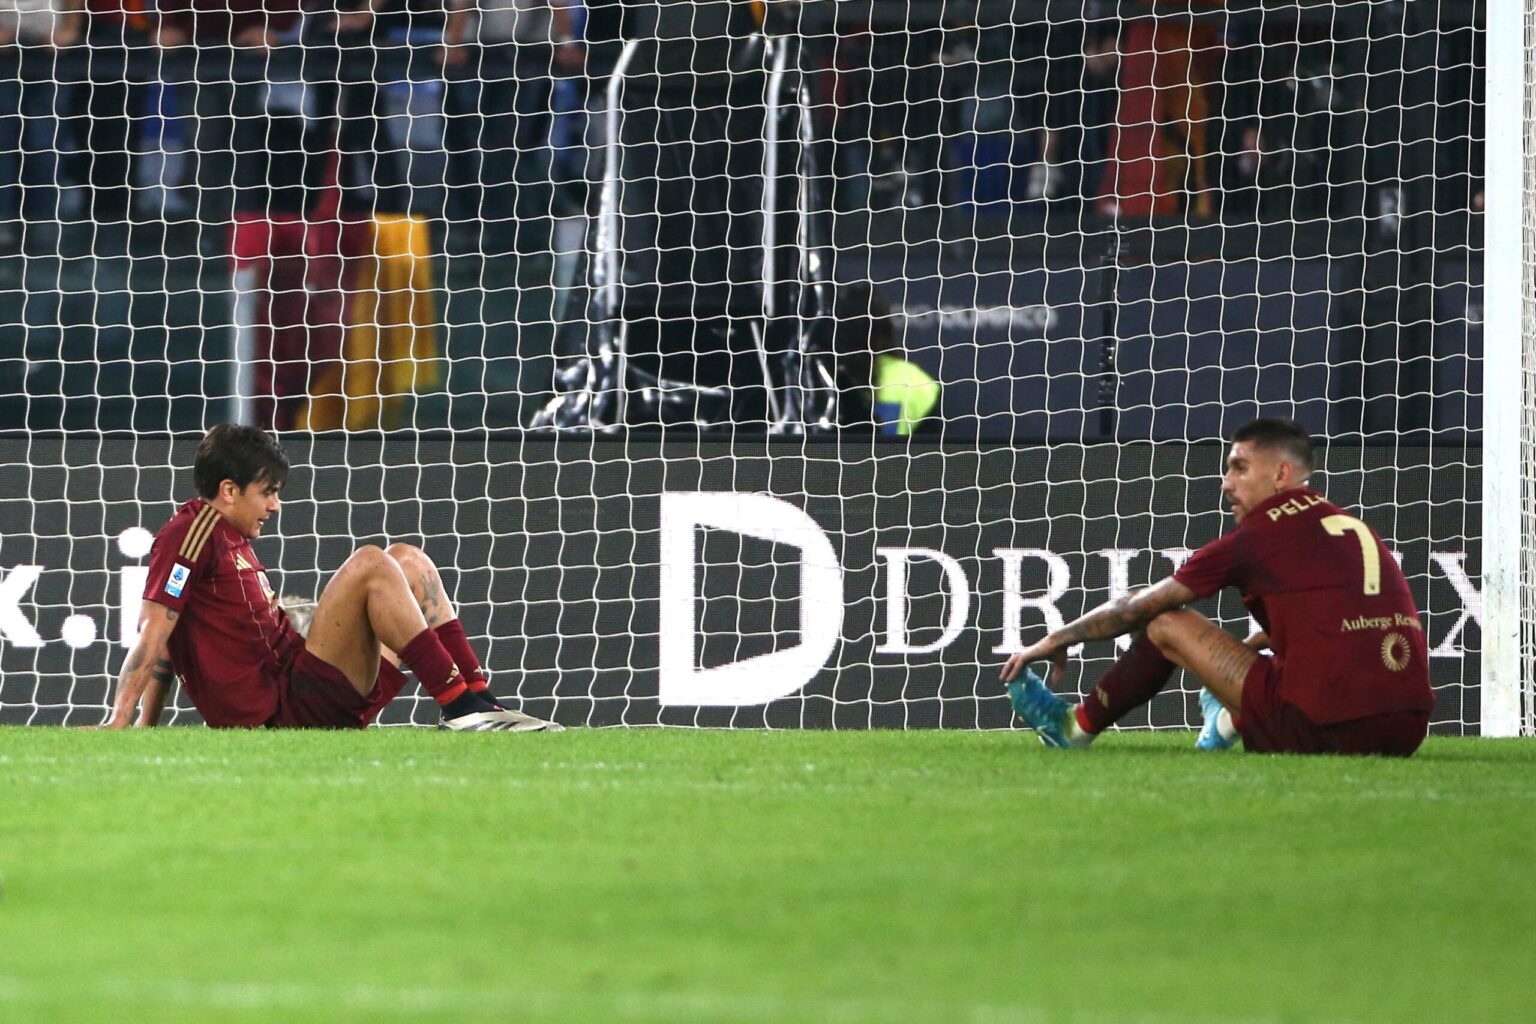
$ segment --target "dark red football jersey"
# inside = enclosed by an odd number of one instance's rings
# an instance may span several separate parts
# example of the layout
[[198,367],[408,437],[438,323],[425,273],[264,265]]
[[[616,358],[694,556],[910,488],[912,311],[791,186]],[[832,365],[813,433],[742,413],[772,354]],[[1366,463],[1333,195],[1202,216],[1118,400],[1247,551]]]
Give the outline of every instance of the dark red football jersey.
[[170,659],[190,698],[210,727],[252,727],[264,725],[277,710],[279,679],[304,645],[301,636],[292,628],[248,540],[201,498],[184,504],[154,538],[144,598],[181,613],[169,640]]
[[1248,512],[1236,529],[1196,551],[1173,577],[1203,598],[1229,586],[1238,587],[1248,610],[1268,634],[1281,681],[1279,695],[1321,725],[1397,711],[1432,711],[1425,634],[1404,574],[1380,538],[1369,526],[1339,509],[1317,493],[1303,488],[1282,492]]

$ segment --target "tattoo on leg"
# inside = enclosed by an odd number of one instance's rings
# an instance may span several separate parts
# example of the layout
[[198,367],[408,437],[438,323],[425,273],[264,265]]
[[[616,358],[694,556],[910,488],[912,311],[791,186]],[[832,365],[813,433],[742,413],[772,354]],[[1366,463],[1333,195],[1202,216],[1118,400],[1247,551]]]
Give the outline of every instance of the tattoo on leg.
[[416,593],[418,602],[428,625],[434,628],[452,618],[451,610],[448,605],[442,585],[435,569],[428,567],[422,571],[417,580]]
[[1229,637],[1223,634],[1212,637],[1208,645],[1212,667],[1216,676],[1231,683],[1238,683],[1244,678],[1253,653],[1242,647],[1233,645]]

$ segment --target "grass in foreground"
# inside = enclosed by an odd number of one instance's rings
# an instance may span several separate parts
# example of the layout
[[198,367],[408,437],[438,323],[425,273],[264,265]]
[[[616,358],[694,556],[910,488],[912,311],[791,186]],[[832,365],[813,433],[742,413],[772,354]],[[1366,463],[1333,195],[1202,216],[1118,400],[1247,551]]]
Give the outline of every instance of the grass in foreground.
[[552,736],[455,735],[413,730],[235,734],[183,729],[124,734],[5,728],[0,735],[0,1021],[315,1021],[364,1020],[998,1022],[1324,1022],[1528,1020],[1536,985],[1529,957],[1536,907],[1530,876],[1536,844],[1536,743],[1435,739],[1411,762],[1194,754],[1188,735],[1116,735],[1085,756],[1046,751],[1025,734],[579,731]]

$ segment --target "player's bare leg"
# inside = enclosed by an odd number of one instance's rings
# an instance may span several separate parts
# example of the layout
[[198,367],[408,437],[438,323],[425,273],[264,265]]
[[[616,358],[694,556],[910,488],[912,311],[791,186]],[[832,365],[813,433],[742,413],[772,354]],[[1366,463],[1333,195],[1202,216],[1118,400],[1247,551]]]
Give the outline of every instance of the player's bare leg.
[[434,630],[454,658],[471,690],[486,695],[493,703],[497,703],[488,693],[488,681],[479,659],[473,651],[436,566],[429,556],[417,546],[395,542],[384,552],[398,564],[428,627]]
[[[1181,609],[1158,614],[1133,641],[1128,649],[1077,706],[1069,707],[1032,673],[1009,685],[1010,700],[1018,714],[1037,731],[1048,746],[1081,748],[1089,745],[1098,734],[1161,691],[1178,668],[1183,668],[1204,682],[1225,707],[1235,711],[1240,705],[1243,680],[1258,654],[1197,613]],[[1234,735],[1228,713],[1227,729]]]
[[1150,622],[1146,629],[1146,635],[1168,659],[1200,680],[1230,712],[1236,713],[1240,708],[1243,685],[1248,672],[1259,656],[1255,651],[1197,612],[1184,609],[1162,613]]
[[385,553],[398,564],[410,587],[413,596],[427,624],[437,635],[463,674],[470,691],[483,697],[497,708],[517,717],[522,724],[531,730],[535,727],[559,731],[560,726],[522,714],[508,706],[508,702],[491,695],[487,676],[467,637],[435,564],[426,553],[414,545],[397,543],[387,548]]
[[[470,688],[452,654],[432,627],[399,559],[371,544],[357,550],[327,585],[317,604],[307,643],[310,653],[343,672],[361,694],[373,692],[382,653],[395,651],[441,708],[445,727],[456,729],[510,731],[541,731],[549,724],[501,709]],[[430,597],[440,608],[434,616],[451,611],[440,583]]]
[[490,686],[461,623],[435,564],[425,552],[411,543],[392,543],[383,553],[395,560],[410,586],[410,592],[428,626],[449,651],[471,689],[499,707],[501,703],[487,693]]
[[1233,719],[1240,707],[1244,681],[1258,655],[1254,647],[1239,641],[1197,613],[1185,610],[1165,613],[1154,620],[1149,629],[1152,639],[1169,659],[1184,668],[1204,684],[1199,696],[1203,723],[1196,745],[1197,749],[1215,751],[1229,749],[1239,736]]
[[452,657],[428,625],[398,562],[379,548],[371,545],[359,548],[329,582],[318,600],[306,645],[310,653],[343,672],[362,695],[373,692],[382,653],[387,650],[398,654],[442,709],[445,722],[493,709],[483,699],[470,692]]
[[412,595],[428,626],[435,629],[446,622],[457,618],[457,614],[448,596],[435,563],[419,548],[411,544],[397,543],[385,548],[385,553],[398,564],[410,588]]
[[399,564],[381,549],[372,545],[359,548],[327,584],[317,603],[306,644],[312,654],[343,672],[359,693],[370,693],[376,681],[382,646],[398,653],[429,627]]

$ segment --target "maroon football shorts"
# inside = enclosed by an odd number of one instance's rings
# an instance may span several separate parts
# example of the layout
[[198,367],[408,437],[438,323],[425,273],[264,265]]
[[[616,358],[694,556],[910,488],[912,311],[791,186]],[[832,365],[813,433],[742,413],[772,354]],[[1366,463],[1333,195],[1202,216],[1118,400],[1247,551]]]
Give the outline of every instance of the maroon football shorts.
[[294,659],[280,684],[278,710],[267,723],[269,727],[286,728],[353,729],[366,727],[398,693],[405,683],[405,675],[395,666],[381,658],[379,673],[373,691],[368,695],[360,694],[341,670],[316,657],[305,648]]
[[1430,715],[1422,711],[1399,711],[1348,721],[1323,725],[1315,724],[1299,709],[1279,697],[1280,674],[1270,657],[1260,656],[1251,667],[1245,679],[1237,725],[1247,751],[1262,753],[1281,753],[1410,756],[1419,748],[1427,733]]

